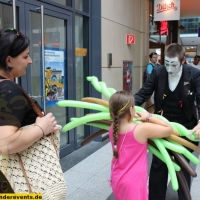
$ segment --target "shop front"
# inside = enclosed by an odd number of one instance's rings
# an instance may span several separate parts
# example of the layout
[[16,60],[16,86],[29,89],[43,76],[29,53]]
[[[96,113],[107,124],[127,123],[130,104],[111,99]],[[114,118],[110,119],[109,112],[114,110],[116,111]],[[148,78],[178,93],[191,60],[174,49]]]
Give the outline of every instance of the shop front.
[[[79,100],[83,97],[93,95],[94,90],[91,90],[85,78],[92,73],[100,78],[99,75],[100,66],[95,66],[97,70],[92,69],[91,64],[98,62],[99,55],[93,56],[92,48],[98,48],[100,43],[94,43],[89,31],[95,28],[94,22],[98,17],[93,17],[91,13],[97,8],[92,2],[83,0],[54,1],[46,0],[42,1],[34,0],[29,1],[21,0],[12,1],[0,0],[0,28],[16,28],[30,39],[30,55],[33,61],[32,65],[27,70],[27,74],[16,81],[25,89],[28,94],[37,100],[46,112],[52,112],[55,116],[58,123],[62,126],[69,122],[71,117],[84,115],[86,111],[72,108],[63,108],[57,106],[55,102],[65,99]],[[83,126],[68,132],[61,132],[61,147],[60,156],[63,157],[79,147],[80,142],[90,134],[90,128]],[[76,53],[78,48],[87,53],[82,55]],[[100,37],[97,33],[96,38]]]

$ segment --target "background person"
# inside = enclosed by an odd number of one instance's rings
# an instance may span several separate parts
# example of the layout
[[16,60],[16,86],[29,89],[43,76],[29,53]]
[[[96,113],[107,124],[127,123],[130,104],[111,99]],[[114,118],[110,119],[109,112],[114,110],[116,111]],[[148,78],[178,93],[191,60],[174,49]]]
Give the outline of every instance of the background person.
[[148,138],[157,138],[166,137],[170,135],[173,131],[172,127],[167,123],[155,117],[151,114],[147,112],[140,112],[136,114],[139,116],[138,120],[147,121],[151,123],[147,123],[135,124],[131,121],[135,116],[134,99],[132,95],[123,91],[117,92],[112,95],[109,102],[110,115],[113,121],[109,131],[109,135],[112,146],[113,152],[113,157],[111,165],[111,184],[115,198],[117,200],[134,200],[148,200],[148,183],[147,150],[147,142]]
[[157,64],[158,58],[158,54],[156,52],[152,52],[149,56],[150,62],[147,66],[146,68],[147,70],[146,69],[147,76],[148,78],[151,73],[154,67],[158,66],[158,62]]
[[191,66],[196,68],[200,70],[200,62],[199,64],[200,60],[200,56],[197,56],[197,54],[194,58],[193,62],[190,64]]
[[[178,44],[174,43],[167,46],[165,53],[165,65],[160,67],[154,68],[150,77],[139,91],[134,95],[135,99],[135,104],[139,106],[147,100],[152,94],[154,91],[155,111],[156,114],[161,114],[170,121],[180,123],[188,129],[192,129],[193,132],[196,131],[196,137],[200,139],[200,124],[197,124],[197,115],[194,102],[196,97],[198,113],[200,113],[200,71],[194,68],[189,65],[184,65],[185,59],[185,48]],[[149,200],[165,200],[166,192],[167,188],[168,170],[166,164],[164,163],[155,156],[153,156],[152,164],[150,169],[149,190]],[[191,177],[186,170],[182,167],[180,163],[175,159],[178,164],[181,168],[189,188],[191,183]],[[178,192],[179,200],[186,200],[186,198],[181,185],[179,181],[179,188]],[[199,145],[195,141],[194,144]]]

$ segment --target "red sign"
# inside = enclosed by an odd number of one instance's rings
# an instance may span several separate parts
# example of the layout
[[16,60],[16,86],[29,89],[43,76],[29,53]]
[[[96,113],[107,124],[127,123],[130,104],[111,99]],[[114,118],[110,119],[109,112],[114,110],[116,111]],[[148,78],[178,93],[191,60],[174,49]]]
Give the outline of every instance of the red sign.
[[169,32],[168,27],[168,22],[166,21],[160,21],[160,22],[159,26],[160,24],[159,30],[159,34],[162,35],[163,34],[168,35],[168,30]]
[[135,36],[133,34],[130,34],[126,35],[126,44],[135,44]]

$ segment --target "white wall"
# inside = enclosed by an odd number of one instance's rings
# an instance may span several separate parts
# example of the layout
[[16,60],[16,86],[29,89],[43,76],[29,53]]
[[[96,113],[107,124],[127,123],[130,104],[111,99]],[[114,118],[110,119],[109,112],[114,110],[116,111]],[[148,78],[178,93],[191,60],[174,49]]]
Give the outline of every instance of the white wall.
[[[132,72],[133,82],[133,94],[138,91],[142,84],[142,73],[144,68],[148,62],[149,42],[149,1],[147,0],[102,0],[101,14],[102,16],[102,80],[106,83],[108,87],[112,87],[118,90],[122,90],[122,76],[123,78],[122,71],[123,73],[122,64],[123,60],[128,60],[133,61],[133,68]],[[134,34],[136,42],[134,45],[127,45],[125,39],[127,34]],[[112,52],[112,66],[109,68],[107,65],[107,54]]]

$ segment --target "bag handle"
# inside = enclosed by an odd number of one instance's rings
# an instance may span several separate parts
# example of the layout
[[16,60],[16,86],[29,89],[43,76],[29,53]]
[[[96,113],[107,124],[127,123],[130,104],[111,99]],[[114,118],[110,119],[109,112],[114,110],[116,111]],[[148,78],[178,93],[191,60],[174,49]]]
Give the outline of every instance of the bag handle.
[[17,157],[18,156],[22,171],[25,179],[28,187],[29,193],[32,193],[32,191],[30,183],[28,179],[28,177],[25,170],[24,165],[21,158],[20,154],[17,153]]
[[25,91],[18,85],[18,86],[25,96],[32,107],[33,109],[39,117],[43,117],[44,115],[42,112],[33,101]]

